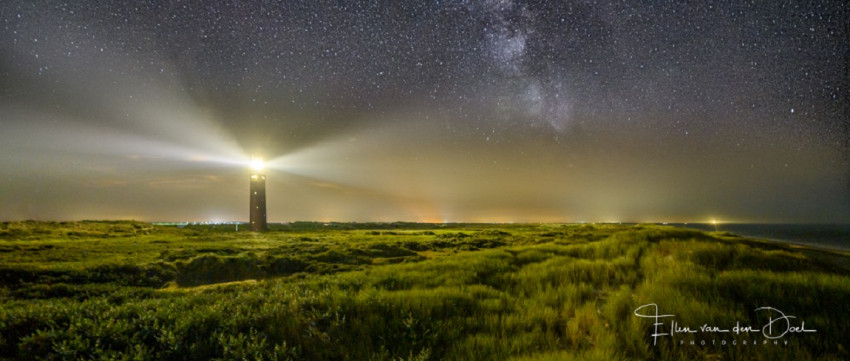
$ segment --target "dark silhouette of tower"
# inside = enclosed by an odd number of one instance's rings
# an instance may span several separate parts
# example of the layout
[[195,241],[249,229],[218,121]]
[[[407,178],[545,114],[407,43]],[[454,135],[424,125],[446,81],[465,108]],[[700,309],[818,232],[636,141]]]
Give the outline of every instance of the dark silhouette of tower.
[[266,199],[265,184],[266,176],[261,174],[252,174],[250,184],[250,231],[262,232],[267,230]]

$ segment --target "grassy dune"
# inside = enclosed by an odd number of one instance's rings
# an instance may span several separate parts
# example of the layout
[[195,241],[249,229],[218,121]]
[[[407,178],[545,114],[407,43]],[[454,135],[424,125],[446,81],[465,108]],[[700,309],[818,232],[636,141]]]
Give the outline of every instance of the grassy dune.
[[[554,225],[292,224],[261,234],[207,226],[176,228],[129,222],[82,222],[60,223],[17,222],[0,224],[0,359],[98,359],[181,360],[187,359],[350,360],[655,360],[706,359],[798,360],[850,358],[850,275],[848,255],[740,238],[733,235],[645,225]],[[676,315],[659,319],[661,331],[670,331],[671,322],[698,332],[652,337],[654,319],[634,315],[638,307],[656,303],[660,314]],[[772,340],[757,332],[731,332],[735,324],[759,329],[781,316],[796,316],[775,322],[770,335],[776,336],[791,326],[814,332],[789,332]],[[730,332],[700,332],[701,325]],[[637,312],[647,316],[651,306]]]

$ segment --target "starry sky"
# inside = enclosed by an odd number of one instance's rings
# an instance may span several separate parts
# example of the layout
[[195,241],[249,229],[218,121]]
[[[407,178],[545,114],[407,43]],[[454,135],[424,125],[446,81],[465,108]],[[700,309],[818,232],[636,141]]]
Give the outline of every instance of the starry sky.
[[247,221],[249,161],[256,156],[267,160],[269,221],[572,222],[850,222],[850,5],[844,1],[590,1],[488,0],[82,1],[8,0],[0,8],[0,220],[132,219],[150,221]]

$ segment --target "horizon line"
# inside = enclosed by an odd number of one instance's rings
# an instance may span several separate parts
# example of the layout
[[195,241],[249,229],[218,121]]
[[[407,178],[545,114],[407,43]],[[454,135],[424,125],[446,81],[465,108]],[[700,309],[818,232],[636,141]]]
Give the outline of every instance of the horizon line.
[[[493,221],[464,221],[460,220],[454,221],[411,221],[407,220],[379,221],[303,220],[296,220],[292,221],[271,221],[267,224],[283,225],[295,223],[353,224],[390,224],[397,223],[445,225],[450,224],[500,224],[507,225],[540,224],[562,225],[567,224],[628,224],[683,225],[693,224],[708,225],[732,225],[737,224],[760,225],[850,225],[850,221],[821,221],[815,222],[807,221],[719,221],[715,223],[711,221],[647,221],[565,221],[561,222],[541,221],[523,221],[515,222]],[[136,222],[157,225],[180,224],[200,224],[205,225],[228,224],[248,224],[248,221],[231,220],[225,221],[147,221],[131,219],[95,219],[61,220],[24,219],[20,220],[1,220],[2,223],[28,222],[53,223],[98,222]]]

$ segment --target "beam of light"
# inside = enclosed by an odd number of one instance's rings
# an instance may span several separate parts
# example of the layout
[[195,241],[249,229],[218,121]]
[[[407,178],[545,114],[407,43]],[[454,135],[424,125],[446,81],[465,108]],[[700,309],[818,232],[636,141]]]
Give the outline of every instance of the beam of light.
[[[570,219],[558,204],[559,200],[541,196],[537,190],[561,186],[559,179],[542,178],[530,179],[525,176],[527,169],[501,167],[491,161],[491,154],[470,152],[459,156],[455,147],[445,145],[454,141],[431,137],[443,127],[440,121],[412,123],[399,122],[395,125],[388,122],[375,122],[381,126],[370,128],[366,127],[336,136],[269,160],[266,165],[269,169],[298,177],[289,177],[293,182],[309,182],[321,185],[321,189],[305,188],[307,192],[314,192],[313,200],[332,193],[338,196],[333,203],[338,213],[348,215],[369,214],[376,215],[377,210],[393,209],[395,213],[386,217],[414,220],[517,222],[543,219],[562,222]],[[371,202],[355,203],[364,192],[368,192]],[[411,144],[431,144],[427,153]],[[371,207],[382,202],[380,207]]]
[[[404,130],[386,126],[376,128],[363,128],[353,132],[332,137],[292,152],[273,158],[265,163],[266,168],[304,177],[372,190],[394,190],[399,188],[399,176],[406,176],[404,170],[412,164],[397,164],[396,159],[403,156],[401,151],[388,153],[386,149],[403,149],[404,142],[411,140],[397,135]],[[410,183],[405,183],[404,188],[409,188]]]
[[30,113],[9,112],[9,117],[20,121],[9,124],[5,131],[15,136],[3,139],[1,149],[8,148],[7,156],[27,159],[39,156],[61,155],[65,157],[81,156],[85,159],[111,159],[123,162],[127,165],[157,162],[159,168],[166,168],[170,165],[177,167],[217,168],[239,166],[245,162],[240,149],[229,146],[226,140],[213,138],[205,139],[205,146],[192,146],[178,142],[133,134],[119,129],[100,127],[70,119],[49,115]]
[[[94,156],[103,158],[127,161],[127,166],[156,160],[158,167],[181,164],[196,167],[240,167],[251,159],[226,128],[212,115],[207,113],[187,94],[182,85],[150,73],[152,69],[137,69],[124,54],[116,52],[81,52],[74,57],[66,57],[58,50],[66,47],[62,42],[45,40],[40,46],[41,58],[53,65],[49,79],[62,86],[57,88],[37,77],[23,79],[34,84],[44,83],[43,87],[54,88],[54,92],[22,95],[20,104],[15,98],[0,104],[0,110],[4,115],[4,130],[0,135],[0,149],[9,158],[26,159],[36,155],[41,157],[79,155],[86,160]],[[21,74],[31,73],[30,69],[19,69]],[[25,51],[26,49],[12,47],[11,51]],[[108,68],[116,71],[104,72]]]

